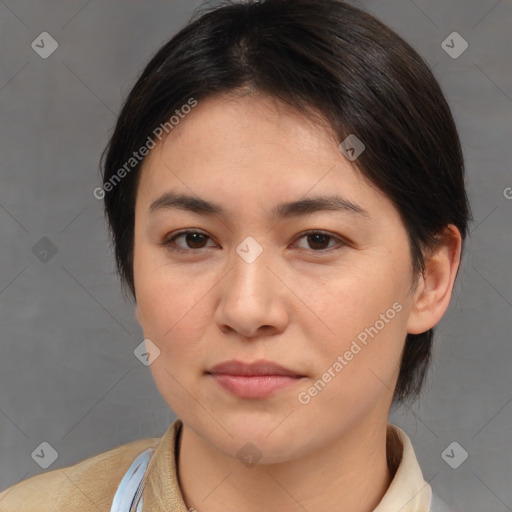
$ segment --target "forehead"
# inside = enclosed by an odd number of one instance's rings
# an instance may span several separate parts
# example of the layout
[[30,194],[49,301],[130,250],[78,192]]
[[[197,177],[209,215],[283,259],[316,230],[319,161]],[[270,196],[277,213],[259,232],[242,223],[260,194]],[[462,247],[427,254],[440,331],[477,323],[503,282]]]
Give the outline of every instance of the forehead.
[[146,209],[157,196],[169,189],[212,199],[238,207],[245,203],[248,208],[310,196],[342,191],[344,198],[366,202],[372,199],[385,199],[340,152],[336,136],[327,124],[266,96],[250,95],[235,98],[223,96],[210,97],[198,103],[147,156],[142,166],[137,199]]
[[242,164],[245,160],[244,156],[250,155],[250,163],[254,165],[255,150],[267,145],[267,150],[259,156],[259,160],[267,154],[273,157],[284,156],[318,160],[329,153],[339,157],[335,135],[326,121],[319,116],[313,118],[269,96],[258,94],[253,94],[237,97],[224,95],[211,97],[201,100],[191,112],[183,117],[159,146],[165,152],[169,146],[179,146],[194,147],[195,152],[179,156],[191,160],[199,156],[202,158],[219,156],[225,159],[230,155],[232,159],[238,158]]

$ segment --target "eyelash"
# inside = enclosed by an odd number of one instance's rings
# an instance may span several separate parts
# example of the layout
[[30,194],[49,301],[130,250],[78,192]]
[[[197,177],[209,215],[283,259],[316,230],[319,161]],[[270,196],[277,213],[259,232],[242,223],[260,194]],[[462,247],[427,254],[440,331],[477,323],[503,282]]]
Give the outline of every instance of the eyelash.
[[[171,238],[163,241],[160,245],[165,247],[172,251],[177,252],[186,253],[195,252],[199,253],[208,247],[203,247],[199,249],[193,249],[189,248],[187,249],[174,245],[175,240],[181,236],[188,234],[198,234],[202,235],[211,241],[211,237],[200,231],[192,230],[184,230],[177,233]],[[321,253],[330,252],[334,250],[337,250],[348,244],[341,238],[326,232],[315,230],[307,231],[301,234],[296,240],[297,241],[307,236],[314,235],[321,235],[330,239],[335,239],[338,243],[338,247],[316,250],[310,249],[315,253]]]

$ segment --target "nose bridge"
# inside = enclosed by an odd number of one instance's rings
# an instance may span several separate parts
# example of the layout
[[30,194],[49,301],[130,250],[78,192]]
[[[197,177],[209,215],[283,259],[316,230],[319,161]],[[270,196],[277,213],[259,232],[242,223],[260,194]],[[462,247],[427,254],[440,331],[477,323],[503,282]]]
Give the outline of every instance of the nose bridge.
[[243,296],[248,296],[256,300],[270,291],[269,269],[267,267],[270,251],[268,248],[264,249],[262,245],[252,236],[248,236],[236,247],[235,251],[232,281],[232,286]]
[[216,317],[219,327],[229,327],[248,337],[254,336],[260,327],[272,327],[281,332],[286,322],[286,310],[280,300],[280,292],[275,287],[277,283],[268,267],[272,267],[272,263],[269,259],[271,250],[265,249],[252,237],[247,237],[236,248],[230,273],[222,288],[222,295]]

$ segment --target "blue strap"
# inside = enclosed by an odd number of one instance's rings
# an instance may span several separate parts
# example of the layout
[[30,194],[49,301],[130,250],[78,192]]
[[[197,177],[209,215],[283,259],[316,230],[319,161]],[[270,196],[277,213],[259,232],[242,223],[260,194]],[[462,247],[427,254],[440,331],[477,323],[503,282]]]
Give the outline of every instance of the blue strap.
[[[129,512],[133,502],[136,493],[145,473],[151,457],[154,451],[154,448],[148,448],[135,459],[123,477],[113,499],[112,506],[109,512]],[[142,497],[137,506],[137,512],[142,512]]]

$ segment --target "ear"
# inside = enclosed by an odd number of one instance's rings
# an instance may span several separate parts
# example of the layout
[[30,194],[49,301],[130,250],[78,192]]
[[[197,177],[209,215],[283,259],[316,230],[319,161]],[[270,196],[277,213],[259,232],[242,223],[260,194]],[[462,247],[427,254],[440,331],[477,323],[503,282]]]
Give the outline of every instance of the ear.
[[435,326],[441,319],[448,308],[455,280],[460,263],[462,241],[460,233],[456,226],[449,224],[439,236],[439,246],[425,258],[425,271],[418,281],[407,326],[407,332],[411,334],[420,334]]

